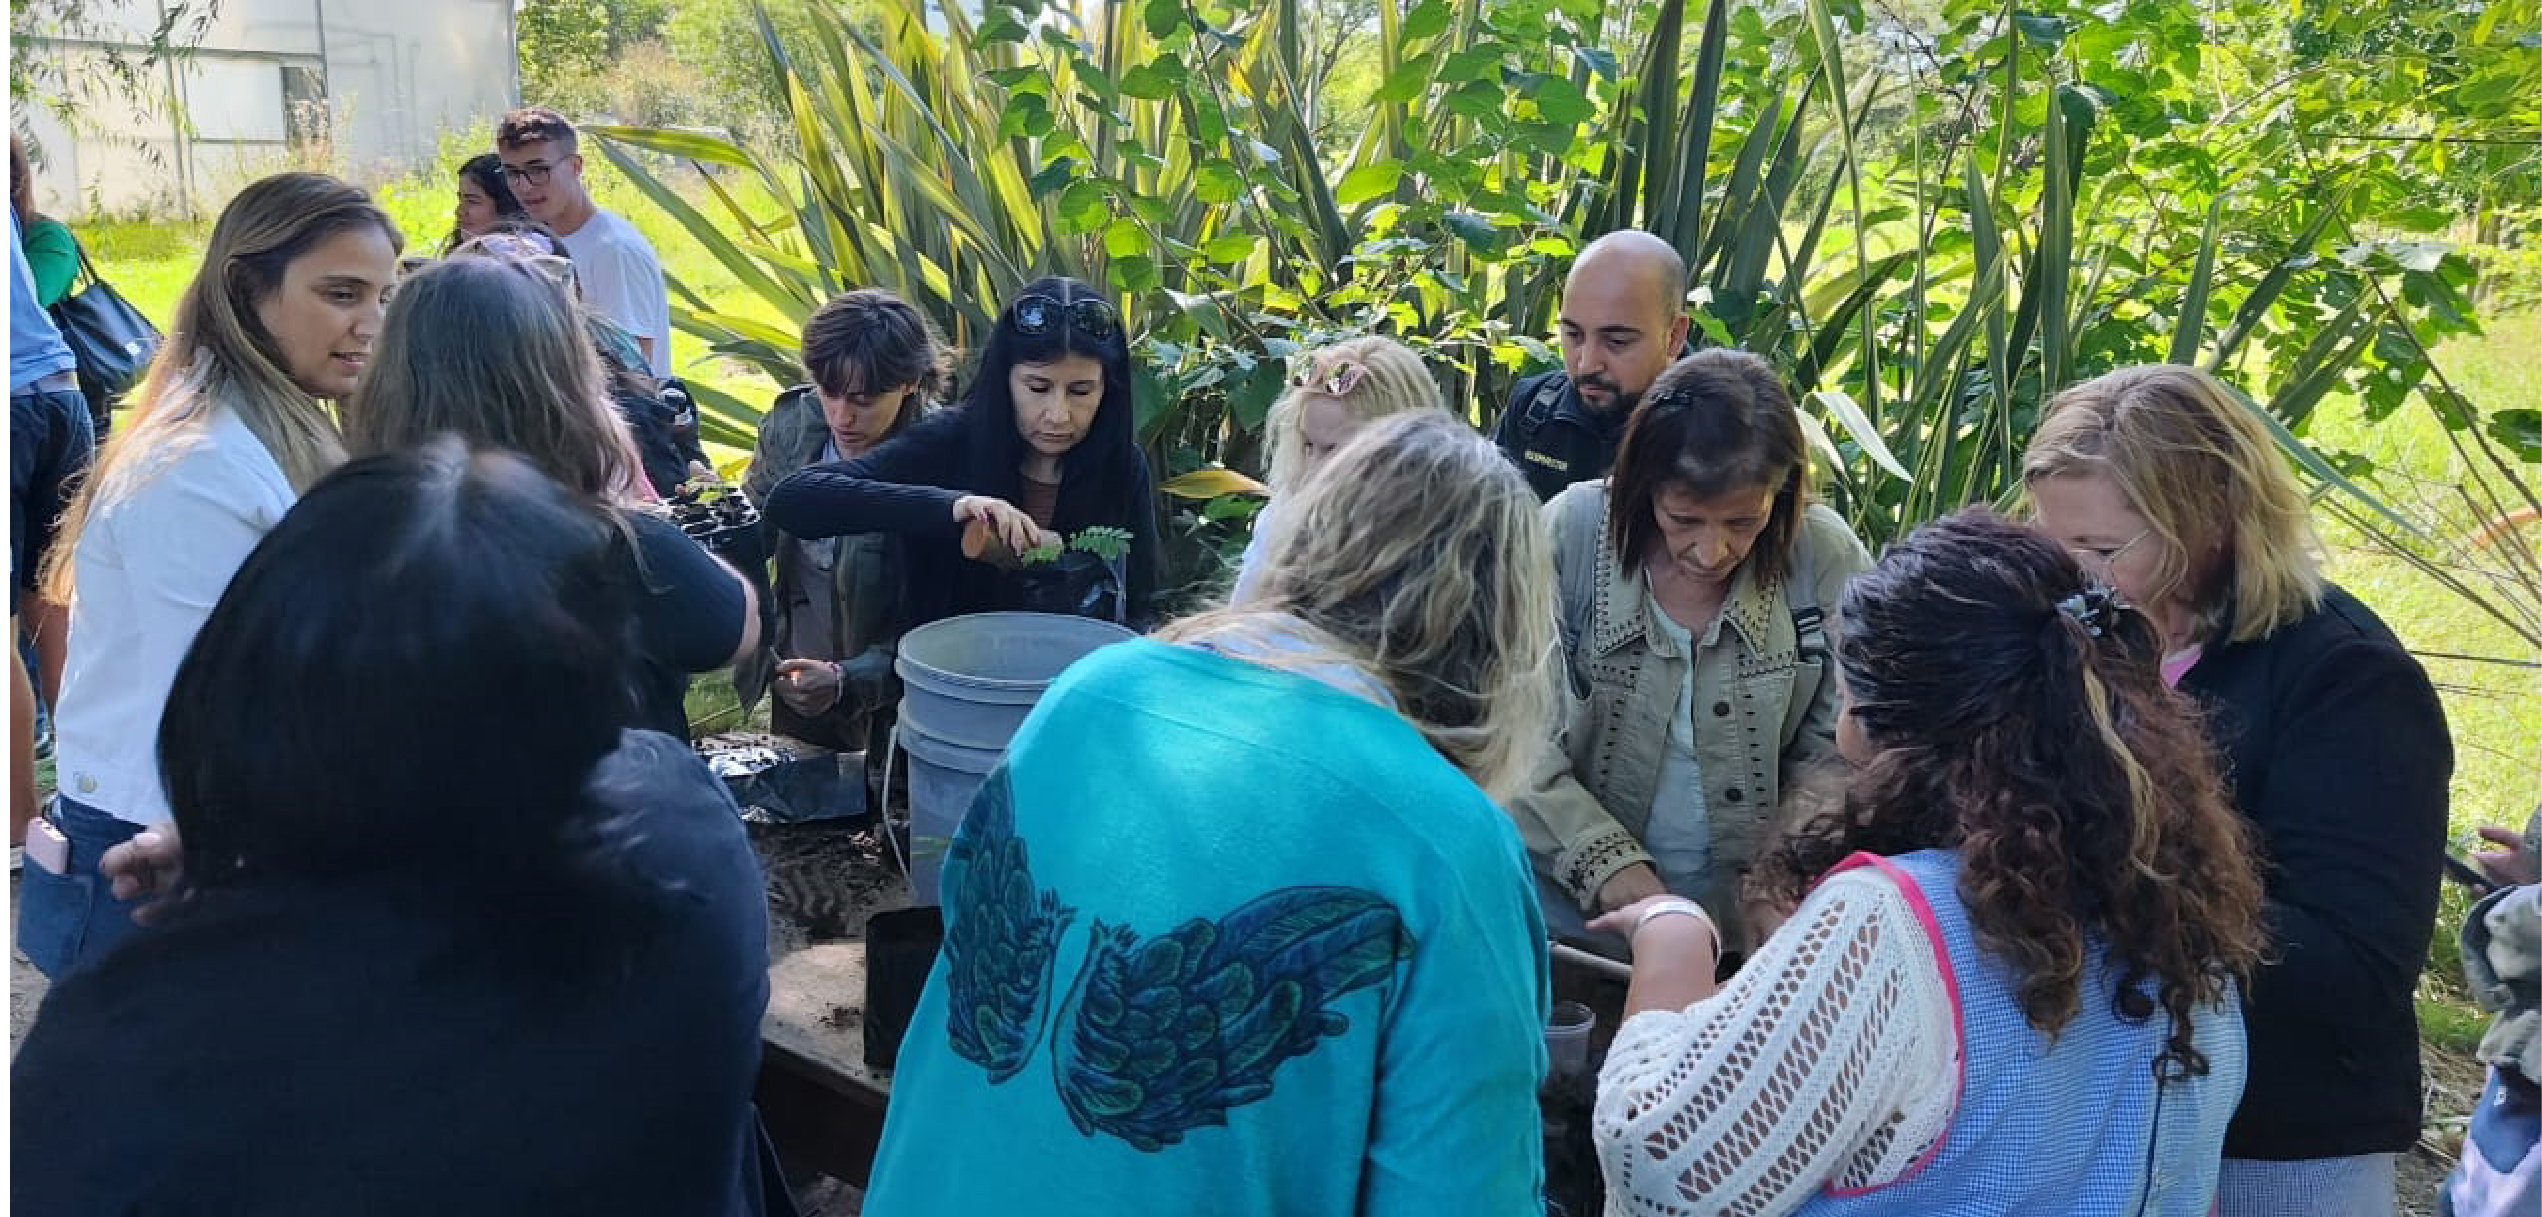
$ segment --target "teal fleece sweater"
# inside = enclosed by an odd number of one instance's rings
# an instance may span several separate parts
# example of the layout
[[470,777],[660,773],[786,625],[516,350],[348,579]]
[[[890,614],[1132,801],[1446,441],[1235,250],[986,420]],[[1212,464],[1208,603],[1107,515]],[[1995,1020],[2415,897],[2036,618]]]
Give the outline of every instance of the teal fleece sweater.
[[1507,817],[1395,713],[1314,680],[1189,647],[1142,641],[1108,647],[1069,669],[1028,718],[957,833],[944,870],[946,941],[907,1035],[866,1208],[869,1215],[1066,1214],[1517,1214],[1541,1212],[1541,1144],[1536,1104],[1547,988],[1544,936],[1523,852]]

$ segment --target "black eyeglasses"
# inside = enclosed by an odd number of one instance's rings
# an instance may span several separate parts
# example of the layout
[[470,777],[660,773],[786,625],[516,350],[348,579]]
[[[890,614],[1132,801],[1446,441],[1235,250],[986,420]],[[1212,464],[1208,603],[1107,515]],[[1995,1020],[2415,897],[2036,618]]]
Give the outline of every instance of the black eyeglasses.
[[546,184],[555,167],[551,165],[541,164],[534,164],[526,166],[514,166],[506,164],[502,170],[504,177],[510,182],[517,184],[542,185]]
[[1063,325],[1098,340],[1109,339],[1120,331],[1119,315],[1106,303],[1096,297],[1084,296],[1065,302],[1037,293],[1017,298],[1011,309],[1012,324],[1017,332],[1030,336],[1039,336],[1052,332]]

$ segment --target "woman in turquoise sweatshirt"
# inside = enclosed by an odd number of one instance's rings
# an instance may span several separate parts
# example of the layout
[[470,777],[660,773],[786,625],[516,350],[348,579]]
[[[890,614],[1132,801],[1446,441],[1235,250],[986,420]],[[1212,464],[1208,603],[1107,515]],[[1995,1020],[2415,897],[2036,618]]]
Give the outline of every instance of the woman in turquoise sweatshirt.
[[1543,932],[1516,832],[1486,793],[1523,780],[1551,698],[1551,568],[1532,493],[1490,444],[1444,412],[1417,411],[1370,426],[1288,499],[1261,578],[1242,601],[1081,660],[1051,688],[980,792],[946,860],[946,942],[909,1029],[865,1212],[877,1216],[979,1214],[1518,1214],[1542,1210],[1537,1104],[1547,983]]

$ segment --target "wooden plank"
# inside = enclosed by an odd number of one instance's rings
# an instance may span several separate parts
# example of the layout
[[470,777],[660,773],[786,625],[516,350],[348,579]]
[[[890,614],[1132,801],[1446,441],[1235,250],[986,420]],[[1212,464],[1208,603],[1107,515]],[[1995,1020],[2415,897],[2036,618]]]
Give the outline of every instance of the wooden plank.
[[867,1101],[878,1110],[887,1101],[891,1085],[891,1071],[868,1068],[863,1059],[864,945],[860,942],[809,944],[782,957],[770,969],[770,998],[763,1024],[763,1041],[773,1061],[781,1057],[787,1069],[816,1079],[824,1088],[845,1097]]

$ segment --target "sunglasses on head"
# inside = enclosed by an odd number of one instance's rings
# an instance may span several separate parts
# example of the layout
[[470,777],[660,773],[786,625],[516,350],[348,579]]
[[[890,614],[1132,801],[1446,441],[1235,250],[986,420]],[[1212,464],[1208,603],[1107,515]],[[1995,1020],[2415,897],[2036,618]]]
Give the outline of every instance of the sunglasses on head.
[[1053,332],[1063,326],[1098,340],[1109,339],[1120,331],[1119,317],[1107,303],[1090,295],[1063,302],[1045,295],[1031,294],[1016,299],[1010,313],[1013,327],[1019,333],[1029,336],[1039,336]]

